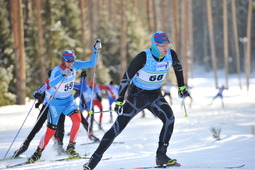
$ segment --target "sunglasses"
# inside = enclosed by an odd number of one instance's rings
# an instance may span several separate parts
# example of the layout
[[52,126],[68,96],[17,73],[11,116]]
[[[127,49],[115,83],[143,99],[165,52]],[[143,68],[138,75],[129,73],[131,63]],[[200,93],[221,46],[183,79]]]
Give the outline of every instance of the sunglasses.
[[73,63],[75,61],[64,61],[68,63]]
[[155,43],[157,46],[162,47],[168,46],[170,43]]

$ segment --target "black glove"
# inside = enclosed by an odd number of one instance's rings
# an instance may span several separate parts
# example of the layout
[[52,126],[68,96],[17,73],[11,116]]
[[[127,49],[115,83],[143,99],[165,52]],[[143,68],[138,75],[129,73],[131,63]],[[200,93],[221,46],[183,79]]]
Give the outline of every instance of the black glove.
[[118,115],[122,115],[123,111],[123,104],[124,106],[123,99],[122,98],[118,98],[120,99],[116,99],[118,100],[116,101],[114,110]]
[[42,94],[40,93],[36,93],[32,96],[36,99],[41,100],[42,96]]
[[39,108],[39,107],[41,103],[42,102],[38,102],[35,104],[35,108]]
[[180,86],[182,87],[178,87],[178,94],[180,98],[184,98],[189,95],[189,92],[186,90],[186,86]]
[[83,70],[81,73],[81,77],[84,78],[88,77],[87,76],[86,70]]

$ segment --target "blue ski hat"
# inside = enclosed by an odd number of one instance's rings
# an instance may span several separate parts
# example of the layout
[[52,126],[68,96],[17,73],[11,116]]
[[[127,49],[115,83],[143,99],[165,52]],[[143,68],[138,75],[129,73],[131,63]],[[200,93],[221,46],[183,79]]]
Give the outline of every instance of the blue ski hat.
[[158,31],[154,33],[151,38],[152,42],[151,47],[151,51],[154,56],[158,58],[162,58],[163,57],[160,51],[158,50],[157,45],[157,44],[161,44],[170,43],[169,39],[166,33],[162,31]]
[[63,56],[63,60],[67,62],[74,62],[76,59],[76,55],[75,57],[74,51],[70,50],[66,50],[65,52],[64,50]]

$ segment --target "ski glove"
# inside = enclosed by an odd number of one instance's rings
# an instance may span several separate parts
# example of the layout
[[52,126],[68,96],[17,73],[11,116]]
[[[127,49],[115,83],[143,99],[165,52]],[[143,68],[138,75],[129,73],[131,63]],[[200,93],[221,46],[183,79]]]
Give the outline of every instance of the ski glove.
[[33,94],[33,97],[36,99],[40,100],[42,98],[42,94],[40,93],[37,93]]
[[114,107],[115,112],[119,115],[122,115],[123,113],[123,108],[124,102],[123,104],[123,99],[117,99],[116,103],[115,104],[115,109]]
[[63,73],[62,75],[65,77],[69,75],[72,71],[72,69],[70,68],[66,68]]
[[95,52],[96,52],[102,48],[101,42],[100,39],[97,39],[93,47],[94,47],[93,50]]
[[184,98],[189,95],[189,92],[186,90],[186,86],[180,86],[182,87],[178,87],[178,94],[180,98]]
[[83,70],[81,73],[81,77],[84,78],[88,77],[87,76],[86,70]]

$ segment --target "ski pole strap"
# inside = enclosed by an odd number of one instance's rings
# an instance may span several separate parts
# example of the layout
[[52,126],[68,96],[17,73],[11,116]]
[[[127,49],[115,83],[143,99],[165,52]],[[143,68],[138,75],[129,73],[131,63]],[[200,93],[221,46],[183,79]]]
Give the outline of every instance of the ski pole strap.
[[116,101],[116,106],[118,106],[117,110],[117,114],[120,115],[124,114],[123,113],[123,102],[119,101]]
[[116,101],[116,105],[120,107],[123,107],[123,102],[117,101]]
[[178,87],[178,91],[182,91],[186,89],[186,86],[180,86],[182,87]]

